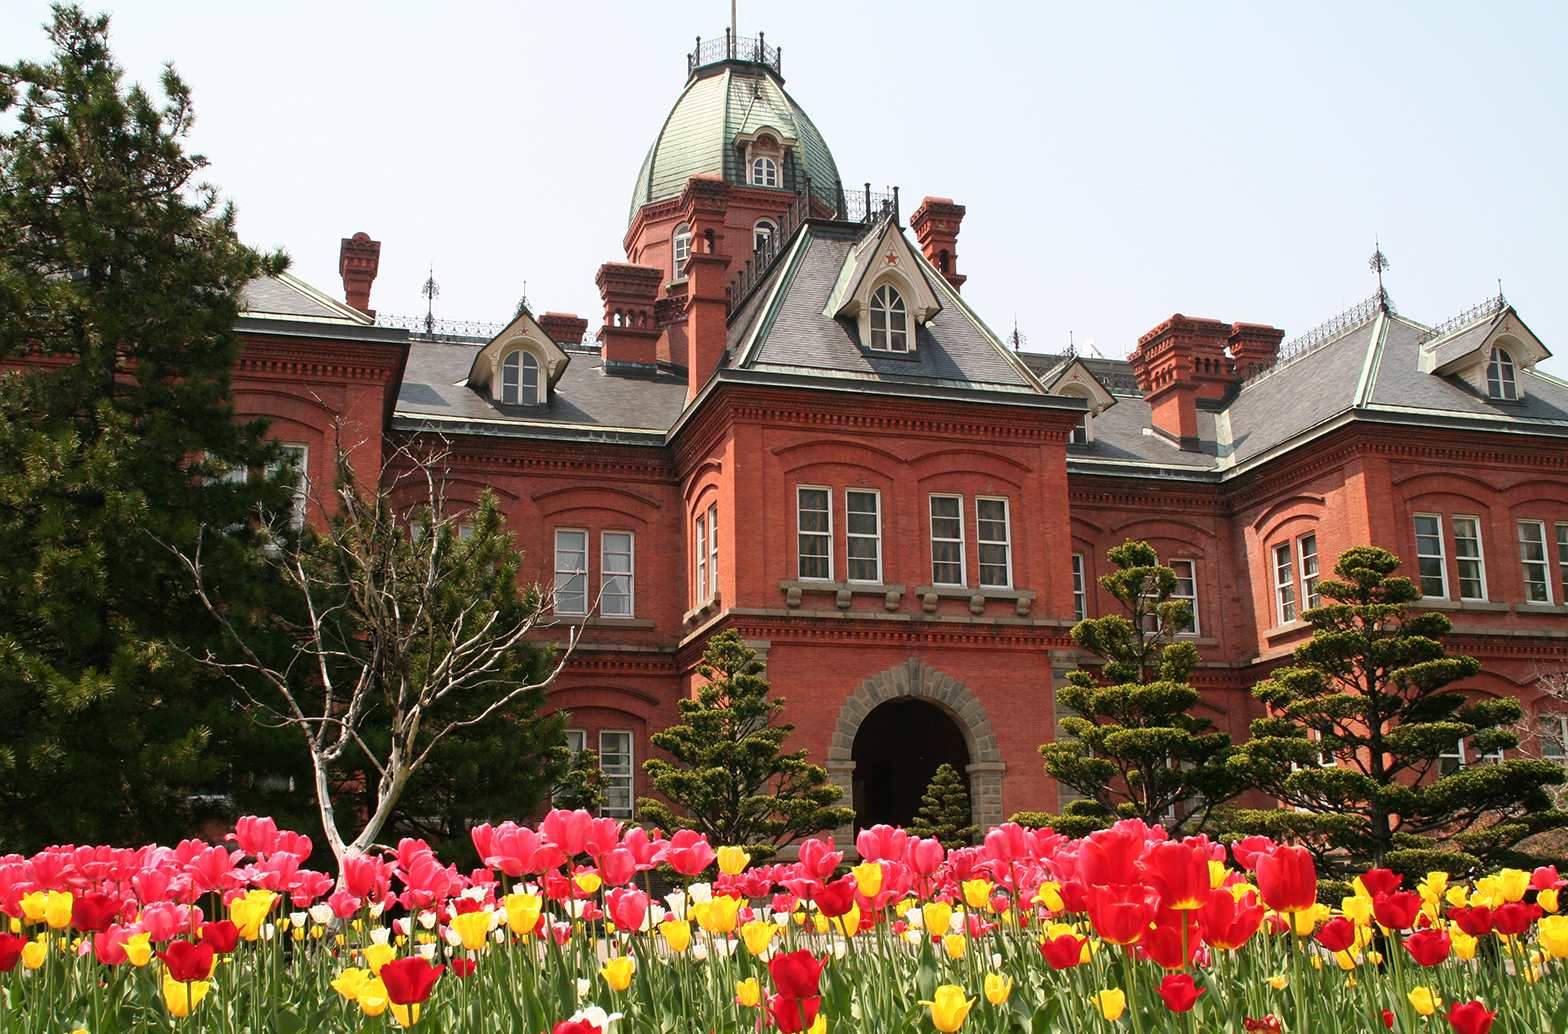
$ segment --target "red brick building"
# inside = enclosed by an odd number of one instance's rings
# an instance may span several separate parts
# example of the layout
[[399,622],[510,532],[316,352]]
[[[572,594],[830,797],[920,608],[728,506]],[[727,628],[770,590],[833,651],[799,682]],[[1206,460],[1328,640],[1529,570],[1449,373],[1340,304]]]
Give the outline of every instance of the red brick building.
[[[1535,683],[1538,672],[1568,667],[1568,385],[1533,369],[1549,353],[1501,296],[1435,327],[1401,314],[1383,293],[1288,344],[1272,326],[1174,316],[1145,335],[1128,361],[1015,353],[962,299],[957,247],[964,207],[927,197],[904,224],[899,198],[844,188],[825,141],[783,88],[776,51],[759,39],[702,44],[688,62],[689,79],[638,175],[621,261],[599,268],[603,317],[521,312],[509,325],[378,325],[369,304],[379,245],[362,234],[343,242],[345,305],[288,276],[252,286],[236,392],[241,415],[270,417],[275,436],[299,446],[309,477],[327,479],[333,440],[349,443],[360,471],[379,469],[389,444],[439,435],[452,451],[452,497],[471,504],[486,487],[496,493],[526,554],[525,574],[555,588],[554,619],[586,628],[550,702],[573,713],[574,742],[598,748],[619,784],[609,813],[630,816],[651,731],[673,721],[706,639],[734,627],[759,651],[803,746],[832,773],[865,822],[907,820],[935,765],[948,760],[967,773],[979,823],[1060,805],[1034,748],[1055,736],[1053,688],[1077,661],[1067,629],[1114,606],[1096,587],[1106,549],[1130,537],[1150,541],[1194,604],[1204,711],[1238,741],[1261,711],[1248,689],[1310,632],[1299,616],[1341,549],[1368,542],[1394,550],[1456,627],[1452,646],[1482,660],[1470,694],[1517,694],[1551,729],[1525,746],[1560,758],[1568,732]],[[1455,744],[1453,764],[1482,763],[1471,744]]]

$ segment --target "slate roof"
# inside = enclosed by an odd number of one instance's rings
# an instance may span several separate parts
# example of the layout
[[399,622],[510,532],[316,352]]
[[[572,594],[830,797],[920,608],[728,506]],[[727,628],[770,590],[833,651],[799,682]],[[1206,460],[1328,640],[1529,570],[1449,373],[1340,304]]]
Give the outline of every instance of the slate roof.
[[374,322],[370,317],[325,294],[288,273],[275,277],[261,277],[246,284],[242,292],[247,315],[255,317],[293,319],[349,325],[369,325]]

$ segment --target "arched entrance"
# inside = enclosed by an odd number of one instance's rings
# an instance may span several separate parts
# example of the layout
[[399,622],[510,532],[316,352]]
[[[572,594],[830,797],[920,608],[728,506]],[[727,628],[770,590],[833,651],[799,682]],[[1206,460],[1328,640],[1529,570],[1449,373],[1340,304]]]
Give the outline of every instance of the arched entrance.
[[918,697],[902,697],[879,704],[862,721],[853,741],[852,758],[854,762],[852,792],[856,831],[873,825],[908,826],[919,810],[925,790],[940,765],[950,764],[968,784],[969,753],[963,733],[955,721],[938,706]]

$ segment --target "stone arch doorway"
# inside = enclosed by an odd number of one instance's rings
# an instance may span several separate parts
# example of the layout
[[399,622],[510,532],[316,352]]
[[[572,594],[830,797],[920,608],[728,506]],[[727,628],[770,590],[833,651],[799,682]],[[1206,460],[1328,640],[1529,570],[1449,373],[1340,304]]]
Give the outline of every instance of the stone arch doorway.
[[[827,764],[830,780],[842,789],[844,803],[852,803],[856,768],[855,739],[865,720],[884,702],[914,697],[942,712],[960,732],[969,762],[964,771],[969,783],[972,821],[985,830],[1003,822],[1002,777],[1006,770],[986,710],[963,683],[923,663],[918,657],[913,657],[865,681],[845,701],[837,721],[828,754]],[[834,832],[840,848],[853,846],[854,828],[846,826]]]
[[874,825],[909,826],[921,806],[923,793],[941,764],[950,764],[968,784],[969,751],[960,727],[943,709],[920,697],[902,697],[878,704],[861,723],[853,741],[852,805],[856,812],[855,831]]

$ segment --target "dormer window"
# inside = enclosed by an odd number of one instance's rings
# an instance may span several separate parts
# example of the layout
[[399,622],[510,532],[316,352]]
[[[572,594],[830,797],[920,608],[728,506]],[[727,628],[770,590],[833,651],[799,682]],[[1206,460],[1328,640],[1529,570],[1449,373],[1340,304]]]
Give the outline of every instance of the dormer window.
[[672,239],[673,275],[678,278],[683,275],[683,267],[691,252],[691,230],[689,225],[683,223],[676,227]]
[[883,284],[873,292],[870,308],[870,339],[869,346],[871,350],[904,353],[909,352],[907,311],[904,299],[890,284]]
[[775,224],[767,219],[761,219],[754,226],[754,250],[761,250],[770,239],[776,230]]
[[519,349],[506,354],[502,362],[502,385],[500,401],[504,404],[538,405],[539,367],[537,359],[529,352]]
[[778,164],[772,157],[757,157],[751,163],[751,185],[774,188],[778,187]]
[[1518,399],[1517,386],[1513,358],[1507,350],[1494,346],[1491,350],[1486,372],[1488,396],[1494,399],[1513,401]]

